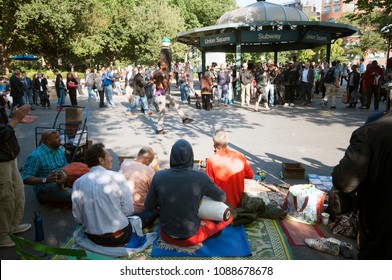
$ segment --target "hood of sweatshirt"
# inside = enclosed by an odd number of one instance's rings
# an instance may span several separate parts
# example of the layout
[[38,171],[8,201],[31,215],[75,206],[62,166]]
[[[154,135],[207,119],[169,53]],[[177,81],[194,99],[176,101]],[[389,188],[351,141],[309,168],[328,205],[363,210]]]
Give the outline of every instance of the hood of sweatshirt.
[[170,167],[173,168],[191,168],[192,170],[194,163],[194,156],[192,147],[189,142],[183,139],[181,139],[176,141],[176,143],[172,146],[170,158]]

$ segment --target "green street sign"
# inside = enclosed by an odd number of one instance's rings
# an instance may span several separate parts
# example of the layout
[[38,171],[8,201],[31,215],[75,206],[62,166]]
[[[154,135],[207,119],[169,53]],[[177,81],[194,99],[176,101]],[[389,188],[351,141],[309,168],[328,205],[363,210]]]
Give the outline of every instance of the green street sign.
[[259,43],[274,42],[278,42],[297,41],[299,37],[298,35],[298,31],[296,30],[280,30],[276,31],[270,30],[267,30],[263,31],[245,31],[241,33],[241,38],[242,43]]
[[220,45],[224,45],[233,44],[236,42],[236,38],[234,33],[223,33],[225,34],[220,34],[209,36],[204,37],[200,38],[200,46],[202,47],[206,47]]
[[314,43],[325,44],[330,44],[331,42],[331,34],[322,32],[319,32],[307,31],[303,39],[304,42]]

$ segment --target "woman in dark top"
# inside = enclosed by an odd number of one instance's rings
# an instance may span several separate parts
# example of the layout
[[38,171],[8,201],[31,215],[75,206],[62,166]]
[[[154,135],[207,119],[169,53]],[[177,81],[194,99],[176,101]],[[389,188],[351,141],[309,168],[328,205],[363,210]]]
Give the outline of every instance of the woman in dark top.
[[75,107],[78,105],[77,102],[77,95],[78,83],[72,73],[67,73],[67,87],[72,106]]

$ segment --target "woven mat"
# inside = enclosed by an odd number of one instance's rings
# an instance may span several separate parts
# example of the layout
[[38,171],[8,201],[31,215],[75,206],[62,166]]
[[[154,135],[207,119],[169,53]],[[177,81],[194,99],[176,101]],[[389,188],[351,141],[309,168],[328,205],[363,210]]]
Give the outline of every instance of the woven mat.
[[[260,260],[288,260],[293,259],[293,257],[290,246],[277,220],[265,219],[258,219],[257,221],[245,226],[245,230],[247,235],[250,247],[252,252],[252,256],[244,257],[221,257],[205,258],[201,257],[199,258],[191,257],[193,258],[181,257],[169,257],[159,258],[160,260],[165,259],[180,259],[185,260],[190,259],[194,260],[201,259],[212,259],[221,260],[225,259]],[[145,260],[157,260],[151,256],[152,245],[145,250],[145,251],[121,258],[118,259]],[[65,248],[72,248],[74,245],[73,238],[70,238],[64,245]],[[94,259],[94,255],[89,255],[89,259]]]
[[287,237],[288,241],[291,246],[303,246],[305,245],[303,241],[306,238],[316,238],[325,237],[323,233],[320,230],[317,225],[309,225],[302,223],[293,221],[291,220],[286,219],[282,220],[279,220],[280,225],[283,231]]

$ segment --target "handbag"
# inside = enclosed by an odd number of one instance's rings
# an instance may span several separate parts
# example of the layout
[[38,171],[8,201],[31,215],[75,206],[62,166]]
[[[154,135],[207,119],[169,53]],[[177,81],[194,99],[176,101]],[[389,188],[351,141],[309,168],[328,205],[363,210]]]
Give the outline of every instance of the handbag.
[[304,184],[300,185],[294,185],[290,187],[282,207],[282,210],[287,218],[294,221],[303,223],[308,224],[315,224],[319,222],[323,211],[323,206],[326,194],[322,191],[318,190],[314,185],[310,184]]
[[342,97],[342,103],[346,104],[349,103],[349,99],[348,92],[346,91],[344,91]]

